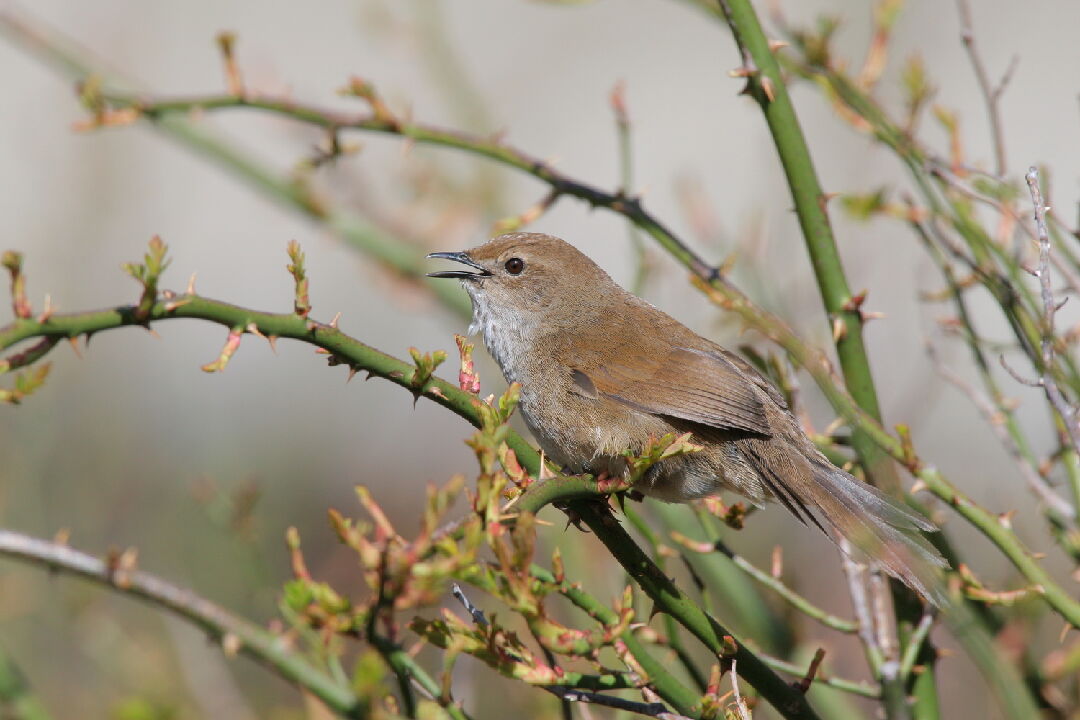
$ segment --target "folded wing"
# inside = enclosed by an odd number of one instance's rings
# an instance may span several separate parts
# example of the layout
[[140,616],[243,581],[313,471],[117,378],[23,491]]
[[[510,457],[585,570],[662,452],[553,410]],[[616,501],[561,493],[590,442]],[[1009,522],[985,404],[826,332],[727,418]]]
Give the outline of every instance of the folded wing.
[[737,430],[768,436],[771,432],[762,402],[752,378],[748,378],[736,365],[719,352],[677,347],[652,355],[641,353],[623,353],[612,358],[608,356],[603,364],[587,374],[575,368],[575,377],[583,376],[578,384],[590,384],[595,393],[647,413],[677,418],[720,429]]

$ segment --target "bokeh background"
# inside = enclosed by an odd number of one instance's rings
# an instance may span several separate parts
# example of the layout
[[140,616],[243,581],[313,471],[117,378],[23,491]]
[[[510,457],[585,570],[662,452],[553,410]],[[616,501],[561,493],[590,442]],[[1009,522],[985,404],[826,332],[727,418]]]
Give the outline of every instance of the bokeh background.
[[[635,186],[650,209],[715,262],[738,249],[737,279],[756,300],[782,314],[805,335],[828,346],[828,331],[767,128],[729,72],[738,58],[728,31],[685,2],[554,4],[499,0],[359,0],[316,3],[37,0],[23,8],[0,1],[0,11],[27,13],[71,37],[120,78],[157,95],[207,94],[224,89],[216,33],[237,31],[239,62],[249,89],[345,108],[360,106],[335,94],[353,74],[373,81],[395,110],[426,121],[483,133],[505,132],[507,140],[583,180],[611,189],[618,185],[617,143],[608,94],[622,80],[632,121]],[[0,524],[41,537],[69,530],[72,545],[91,552],[137,546],[140,565],[262,623],[276,617],[280,586],[290,573],[282,536],[289,525],[300,529],[314,574],[347,589],[359,583],[325,520],[327,506],[356,512],[353,484],[365,483],[404,529],[412,529],[425,485],[474,470],[464,422],[379,381],[349,383],[305,346],[280,342],[276,354],[250,335],[223,374],[207,375],[198,368],[217,356],[225,332],[197,321],[158,324],[158,338],[136,328],[105,333],[77,355],[59,347],[47,386],[20,407],[0,407]],[[462,319],[206,159],[180,148],[147,125],[77,134],[71,125],[84,117],[69,81],[7,41],[0,41],[0,214],[4,248],[22,250],[36,307],[47,292],[61,312],[132,302],[139,288],[119,270],[157,233],[170,245],[173,261],[163,285],[181,290],[195,270],[200,293],[251,307],[285,311],[292,301],[284,246],[297,238],[307,252],[314,316],[326,320],[341,310],[343,330],[399,357],[410,347],[451,350]],[[197,632],[129,599],[5,561],[0,564],[0,642],[19,662],[56,717],[302,717],[311,710],[297,693],[246,660],[228,660]],[[900,225],[855,223],[837,210],[833,217],[852,286],[872,288],[867,307],[887,315],[870,326],[868,340],[887,421],[910,423],[918,446],[965,491],[992,509],[1020,508],[1013,524],[1036,551],[1050,542],[1014,467],[971,405],[936,376],[923,350],[937,311],[918,302],[918,292],[937,288],[930,266]],[[472,157],[369,135],[352,135],[362,151],[311,176],[321,195],[391,233],[433,250],[459,250],[484,240],[494,221],[534,204],[547,190],[532,179]],[[1048,163],[1056,208],[1076,206],[1080,157],[1077,101],[1080,7],[1074,0],[1035,3],[973,2],[978,41],[992,76],[1020,60],[1001,105],[1011,170]],[[915,0],[900,14],[879,95],[895,103],[900,61],[921,54],[942,103],[959,112],[971,162],[988,165],[991,155],[987,122],[951,3]],[[793,95],[826,191],[864,191],[904,180],[894,161],[840,121],[816,91],[798,84]],[[783,545],[792,582],[814,600],[847,614],[837,554],[828,543],[774,507],[729,540],[738,551],[766,565],[774,544]],[[199,119],[282,176],[292,174],[323,137],[286,120],[239,110]],[[623,283],[630,283],[635,258],[620,218],[566,198],[531,227],[575,242]],[[684,272],[655,250],[643,296],[721,343],[759,342],[688,288]],[[556,717],[556,703],[540,692],[522,693],[471,661],[459,664],[456,692],[483,717]],[[783,2],[793,23],[830,11],[844,19],[836,47],[859,63],[872,29],[869,2]],[[946,716],[994,717],[986,688],[962,656],[942,663]],[[623,582],[603,553],[549,510],[557,526],[547,532],[609,598]],[[1013,575],[974,532],[954,521],[948,526],[988,583],[1008,585]],[[860,651],[821,634],[834,671],[860,677]],[[484,391],[501,392],[503,379],[481,350]],[[833,417],[808,386],[806,401],[821,428]],[[966,373],[962,348],[947,348],[945,358]],[[1037,406],[1025,422],[1044,423]]]

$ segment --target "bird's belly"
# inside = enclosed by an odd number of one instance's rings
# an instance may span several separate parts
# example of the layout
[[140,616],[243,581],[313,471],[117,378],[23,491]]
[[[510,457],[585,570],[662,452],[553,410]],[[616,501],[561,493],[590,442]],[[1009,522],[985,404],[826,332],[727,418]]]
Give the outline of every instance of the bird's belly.
[[[547,392],[531,392],[527,385],[523,390],[519,407],[525,423],[547,456],[571,473],[589,472],[594,473],[605,472],[611,475],[623,475],[626,469],[624,453],[628,450],[639,451],[641,442],[635,443],[634,437],[648,437],[648,431],[634,432],[641,423],[617,408],[607,408],[604,403],[567,392],[566,397],[555,399]],[[663,434],[662,428],[658,425],[655,431]]]
[[[523,418],[546,456],[561,466],[566,473],[604,473],[613,477],[625,477],[629,471],[625,454],[643,452],[646,441],[681,431],[662,418],[639,412],[620,404],[603,402],[575,395],[557,404],[546,402],[543,394],[538,396],[523,390],[520,407]],[[635,487],[644,494],[671,502],[680,502],[717,493],[723,481],[722,473],[709,447],[705,452],[664,460],[657,464]]]

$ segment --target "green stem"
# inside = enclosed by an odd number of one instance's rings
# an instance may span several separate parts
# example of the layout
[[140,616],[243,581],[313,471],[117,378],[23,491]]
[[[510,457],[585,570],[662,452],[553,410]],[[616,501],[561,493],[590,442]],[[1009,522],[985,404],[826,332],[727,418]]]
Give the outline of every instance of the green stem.
[[[782,615],[766,602],[760,590],[749,577],[726,557],[718,553],[700,554],[683,553],[683,559],[707,586],[703,594],[704,610],[729,616],[732,627],[746,637],[753,638],[761,650],[785,656],[795,645],[794,630]],[[688,528],[688,515],[695,514],[698,524],[705,530],[707,537],[719,537],[716,518],[702,508],[695,509],[656,502],[652,509],[668,531]]]
[[[835,689],[871,699],[881,699],[880,689],[868,684],[825,675],[819,672],[812,683],[820,683]],[[760,654],[761,661],[774,669],[791,674],[797,677],[802,677],[806,672],[806,668],[790,662],[765,654]]]
[[763,585],[771,589],[798,611],[830,628],[846,633],[855,633],[858,628],[854,621],[838,617],[814,605],[808,600],[791,589],[781,580],[755,566],[745,558],[735,553],[718,538],[712,541],[716,550],[729,558],[734,564]]
[[[670,673],[665,665],[650,654],[643,644],[631,631],[620,637],[625,644],[628,651],[647,674],[649,683],[654,687],[659,695],[684,715],[698,717],[700,713],[700,696],[688,688]],[[577,583],[559,582],[551,572],[537,565],[531,565],[530,572],[534,577],[544,583],[557,585],[559,592],[595,620],[606,625],[615,625],[619,619],[615,612],[586,592]]]
[[[439,699],[442,693],[442,689],[437,681],[428,674],[415,660],[408,652],[396,644],[376,634],[372,634],[366,638],[386,661],[398,677],[413,680],[429,694],[432,698]],[[440,703],[449,716],[454,720],[469,720],[469,716],[457,705],[453,703]],[[407,698],[411,696],[411,688],[402,688],[403,697]],[[412,718],[412,714],[406,713]]]
[[658,611],[670,614],[720,659],[736,661],[741,675],[786,718],[817,718],[816,714],[801,693],[778,676],[728,630],[701,609],[666,576],[632,540],[621,525],[605,506],[601,507],[596,502],[574,501],[571,507],[653,601]]
[[[684,669],[702,693],[707,692],[708,686],[708,681],[704,674],[697,666],[684,647],[678,625],[672,616],[665,614],[663,618],[668,645],[673,649]],[[651,549],[654,561],[663,573],[666,569],[666,561],[660,551],[660,541],[657,535],[639,514],[632,507],[623,507],[624,515],[644,539]]]

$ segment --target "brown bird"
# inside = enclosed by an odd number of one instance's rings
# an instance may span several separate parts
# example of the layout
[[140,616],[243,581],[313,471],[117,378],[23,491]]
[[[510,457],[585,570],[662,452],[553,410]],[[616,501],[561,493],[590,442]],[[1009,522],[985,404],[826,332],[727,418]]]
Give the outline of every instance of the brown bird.
[[831,464],[806,435],[787,407],[784,397],[745,360],[700,336],[660,310],[621,288],[587,256],[559,238],[539,233],[511,233],[468,251],[433,253],[427,257],[453,260],[471,268],[430,273],[430,277],[459,278],[472,300],[474,316],[469,332],[480,332],[508,382],[521,383],[520,413],[544,452],[567,472],[624,475],[628,472],[624,451],[641,452],[650,440],[667,434],[690,432],[703,451],[668,458],[654,465],[634,487],[642,493],[669,502],[682,502],[732,489],[758,505],[776,499],[803,523],[815,525],[835,541],[845,538],[893,575],[933,602],[940,593],[933,568],[947,563],[919,532],[937,528],[884,494]]

